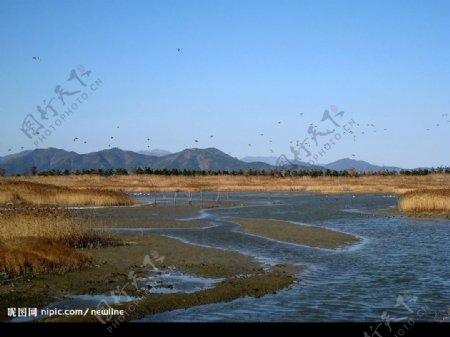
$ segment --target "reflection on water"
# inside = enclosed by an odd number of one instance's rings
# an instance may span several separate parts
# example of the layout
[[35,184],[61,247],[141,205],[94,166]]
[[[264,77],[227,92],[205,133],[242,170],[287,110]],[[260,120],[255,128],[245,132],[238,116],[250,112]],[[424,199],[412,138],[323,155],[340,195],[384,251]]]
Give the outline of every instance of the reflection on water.
[[[396,207],[397,199],[388,195],[338,196],[310,195],[297,193],[230,193],[229,198],[240,202],[257,201],[260,205],[208,210],[202,215],[214,226],[205,229],[175,229],[154,231],[191,243],[233,250],[257,257],[261,261],[273,263],[306,263],[311,266],[300,275],[302,281],[286,290],[259,298],[243,298],[227,303],[219,303],[159,314],[147,317],[142,321],[381,321],[383,313],[394,319],[411,317],[417,320],[433,320],[435,312],[446,312],[450,302],[450,221],[440,220],[421,220],[399,217],[374,215],[372,211]],[[295,221],[352,233],[363,238],[363,243],[352,248],[333,251],[288,244],[273,241],[239,232],[239,225],[226,221],[226,217],[246,217]],[[428,309],[417,318],[417,309],[424,306]],[[408,302],[399,299],[415,299]]]

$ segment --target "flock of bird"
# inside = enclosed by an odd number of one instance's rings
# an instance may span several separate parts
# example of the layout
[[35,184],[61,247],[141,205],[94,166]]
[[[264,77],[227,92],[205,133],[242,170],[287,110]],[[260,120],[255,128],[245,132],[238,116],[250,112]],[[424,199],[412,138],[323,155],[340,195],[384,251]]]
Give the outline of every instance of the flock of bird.
[[[364,135],[371,132],[373,133],[377,133],[376,125],[372,123],[366,123],[366,129],[353,132],[352,130],[347,132],[353,135],[353,141],[356,142],[357,138],[357,134],[354,133],[359,131],[360,135]],[[311,144],[305,141],[301,142],[302,141],[298,140],[290,140],[289,143],[294,145],[294,141],[297,147],[305,146],[311,149]],[[334,105],[330,105],[330,110],[335,113],[335,116],[341,116],[345,113],[342,111],[338,113],[338,108]],[[308,133],[311,129],[311,132],[317,128],[317,125],[311,123],[309,126]],[[32,59],[38,63],[42,60],[40,56],[33,56]],[[448,113],[444,113],[440,117],[447,119],[447,123],[450,123],[450,120],[448,120]],[[150,138],[147,138],[147,148],[150,148]],[[79,137],[74,137],[73,142],[81,141]],[[274,149],[269,145],[269,149],[271,153],[275,153]],[[193,143],[198,143],[200,142],[198,138],[194,138]],[[276,125],[280,126],[282,124],[282,120],[278,120]],[[179,47],[175,49],[179,53],[183,50]],[[266,135],[262,132],[258,135],[263,138]],[[270,145],[274,142],[271,138],[268,141]],[[214,136],[212,133],[209,137],[210,140],[214,138]],[[114,136],[110,136],[110,141],[115,140]],[[441,123],[436,123],[435,126],[440,127]],[[384,132],[388,131],[387,127],[382,129]],[[83,144],[87,144],[87,140],[82,140]],[[252,147],[252,143],[247,143],[248,147]],[[302,117],[305,113],[299,113],[299,116]],[[8,152],[12,152],[12,148],[8,148]],[[429,131],[431,130],[428,126],[425,131]],[[360,129],[360,123],[355,125]],[[354,157],[356,156],[353,152],[350,156]],[[109,142],[108,147],[109,149],[111,146],[111,142]],[[120,129],[120,126],[117,126],[116,129]],[[22,145],[21,150],[25,149]],[[345,130],[343,134],[347,133]]]

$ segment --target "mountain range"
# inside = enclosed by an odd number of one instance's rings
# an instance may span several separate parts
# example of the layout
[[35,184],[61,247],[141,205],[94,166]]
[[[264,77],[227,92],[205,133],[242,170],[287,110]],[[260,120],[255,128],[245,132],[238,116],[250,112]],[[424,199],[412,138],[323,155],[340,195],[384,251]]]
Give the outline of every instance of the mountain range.
[[364,171],[394,170],[398,171],[401,168],[393,167],[383,167],[362,161],[345,158],[331,163],[319,166],[280,157],[245,157],[240,160],[230,156],[215,148],[200,149],[196,148],[188,149],[175,153],[162,150],[144,151],[136,152],[123,150],[116,148],[84,154],[53,148],[31,150],[0,157],[0,168],[4,170],[6,175],[22,174],[26,172],[30,172],[32,167],[36,166],[38,171],[59,170],[67,170],[72,171],[87,169],[112,169],[123,168],[131,171],[137,168],[151,167],[153,169],[177,169],[214,171],[223,170],[233,171],[244,170],[272,170],[278,165],[285,167],[287,161],[289,168],[307,170],[315,169],[346,170],[354,169],[359,172]]
[[[357,172],[376,172],[382,170],[395,171],[399,171],[403,169],[399,167],[389,166],[381,166],[369,163],[365,161],[346,158],[342,159],[326,164],[312,165],[306,162],[298,161],[294,159],[286,159],[285,157],[285,161],[288,160],[291,166],[295,167],[299,167],[309,169],[326,169],[340,171],[353,169]],[[241,158],[241,161],[248,162],[253,162],[257,161],[266,163],[270,165],[275,166],[279,165],[280,161],[280,157],[270,156],[250,156]]]
[[228,155],[219,150],[214,148],[200,149],[195,148],[191,149],[186,149],[180,152],[159,156],[138,153],[130,151],[126,151],[116,148],[84,154],[79,154],[75,152],[69,152],[61,149],[51,148],[20,152],[22,153],[0,157],[0,168],[4,169],[6,175],[22,174],[30,171],[33,166],[36,166],[38,171],[59,170],[67,170],[72,171],[87,169],[112,169],[123,168],[131,171],[139,167],[150,167],[153,169],[177,169],[214,171],[223,170],[234,171],[251,169],[254,170],[270,170],[273,166],[260,162],[246,163]]

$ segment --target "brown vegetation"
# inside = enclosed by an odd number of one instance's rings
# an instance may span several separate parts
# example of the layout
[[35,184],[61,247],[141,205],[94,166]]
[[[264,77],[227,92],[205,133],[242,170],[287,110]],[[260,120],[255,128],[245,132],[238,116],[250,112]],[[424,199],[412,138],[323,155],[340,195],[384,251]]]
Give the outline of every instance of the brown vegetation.
[[102,177],[90,175],[70,176],[34,177],[13,177],[0,179],[0,186],[2,181],[7,182],[28,181],[49,184],[81,190],[86,189],[92,189],[109,191],[162,192],[188,191],[192,192],[205,191],[307,191],[327,193],[340,193],[344,192],[361,193],[393,193],[402,194],[409,191],[426,188],[431,189],[440,189],[444,186],[450,186],[450,174],[430,174],[425,176],[372,176],[350,177],[284,177],[262,176],[232,176],[228,175],[216,176],[197,176],[193,177],[185,176],[135,175]]
[[81,224],[72,219],[72,214],[66,210],[51,208],[42,208],[38,209],[28,208],[21,208],[17,209],[8,209],[0,210],[0,272],[5,272],[11,275],[19,275],[32,273],[53,272],[62,272],[80,268],[89,262],[91,258],[73,248],[87,248],[108,245],[116,243],[116,239],[110,234],[83,228]]
[[80,188],[76,188],[65,186],[58,186],[54,184],[46,184],[34,182],[1,179],[0,182],[0,204],[7,204],[46,205],[83,206],[105,206],[128,205],[134,204],[132,199],[125,194],[118,191],[112,191],[93,189],[88,186]]
[[406,193],[401,196],[399,202],[399,210],[406,212],[450,212],[450,188],[446,188],[442,189],[424,189],[412,191]]

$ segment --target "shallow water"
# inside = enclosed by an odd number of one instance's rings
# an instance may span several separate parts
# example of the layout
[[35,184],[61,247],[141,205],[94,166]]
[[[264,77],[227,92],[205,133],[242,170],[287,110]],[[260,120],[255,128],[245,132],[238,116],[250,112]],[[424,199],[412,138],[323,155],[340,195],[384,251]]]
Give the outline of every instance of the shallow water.
[[[141,321],[311,321],[315,322],[332,321],[382,321],[382,315],[388,315],[392,321],[410,319],[432,321],[436,313],[447,313],[450,302],[450,220],[421,220],[408,218],[376,215],[372,211],[396,207],[397,199],[390,195],[352,195],[330,196],[295,193],[230,193],[228,198],[241,202],[255,201],[259,205],[219,209],[209,209],[200,216],[210,221],[211,227],[200,229],[196,228],[161,230],[151,230],[191,243],[237,251],[253,256],[267,264],[282,263],[306,264],[310,267],[300,274],[301,282],[275,294],[257,298],[243,298],[227,303],[213,304],[149,316]],[[227,217],[246,217],[283,220],[309,224],[333,229],[356,235],[362,239],[361,243],[346,249],[328,250],[278,242],[238,232],[239,226],[226,220]]]

